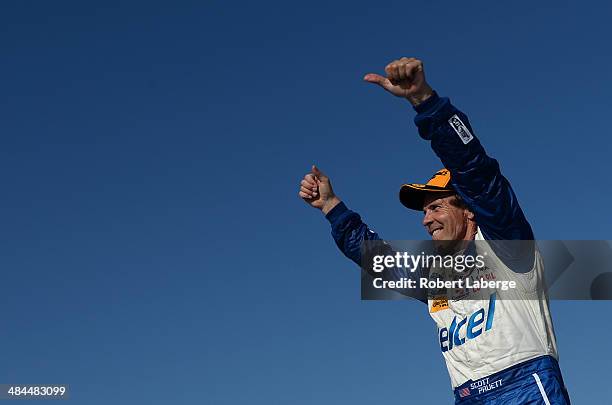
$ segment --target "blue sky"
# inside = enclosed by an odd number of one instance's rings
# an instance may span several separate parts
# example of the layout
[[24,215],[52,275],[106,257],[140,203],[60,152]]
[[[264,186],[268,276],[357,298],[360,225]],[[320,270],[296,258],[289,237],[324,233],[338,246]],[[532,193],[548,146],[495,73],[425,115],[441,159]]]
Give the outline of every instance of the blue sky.
[[[1,224],[3,280],[0,293],[3,358],[0,374],[1,383],[69,383],[74,403],[291,404],[451,403],[450,384],[436,341],[435,325],[418,302],[360,302],[358,270],[336,250],[324,219],[297,198],[298,182],[314,161],[330,176],[338,195],[388,240],[426,238],[418,214],[406,211],[396,199],[400,183],[427,179],[441,164],[415,131],[411,106],[360,80],[366,72],[381,72],[388,62],[403,55],[422,58],[431,85],[469,115],[474,129],[512,183],[538,239],[610,239],[609,201],[612,197],[606,167],[612,145],[609,134],[609,4],[602,2],[384,2],[206,2],[21,2],[3,5],[0,16],[2,55],[0,176],[3,189]],[[575,403],[598,403],[612,393],[609,382],[610,302],[552,302],[564,377]]]

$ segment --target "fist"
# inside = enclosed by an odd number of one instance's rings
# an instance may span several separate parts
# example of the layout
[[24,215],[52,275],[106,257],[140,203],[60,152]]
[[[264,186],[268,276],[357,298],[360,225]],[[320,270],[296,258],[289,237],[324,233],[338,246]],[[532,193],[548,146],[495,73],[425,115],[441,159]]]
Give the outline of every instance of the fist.
[[390,93],[396,96],[408,99],[413,105],[417,105],[424,101],[432,95],[433,91],[426,81],[424,71],[423,64],[419,59],[403,57],[388,64],[385,68],[386,77],[373,73],[367,74],[364,78],[365,81],[379,85]]
[[340,201],[334,194],[329,178],[325,175],[314,165],[313,165],[310,173],[305,175],[300,184],[299,197],[303,199],[308,205],[321,210],[326,215],[331,209],[337,205]]

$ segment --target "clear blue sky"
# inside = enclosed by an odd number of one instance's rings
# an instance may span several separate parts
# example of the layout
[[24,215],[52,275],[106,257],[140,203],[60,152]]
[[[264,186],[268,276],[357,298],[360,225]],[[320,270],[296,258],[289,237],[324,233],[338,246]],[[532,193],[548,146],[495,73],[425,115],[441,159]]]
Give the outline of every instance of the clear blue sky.
[[[610,5],[605,2],[382,2],[120,2],[5,2],[1,9],[0,171],[2,191],[0,338],[3,347],[0,383],[71,383],[74,404],[340,404],[451,403],[450,384],[436,341],[435,327],[422,305],[414,302],[360,302],[358,269],[337,251],[323,218],[297,198],[297,183],[314,161],[330,176],[338,194],[386,239],[425,239],[418,214],[406,211],[397,200],[398,186],[408,180],[427,179],[440,165],[427,144],[416,135],[411,106],[360,80],[366,72],[380,72],[394,57],[417,56],[424,60],[430,84],[467,113],[484,145],[502,164],[539,239],[611,239],[609,206],[612,196],[607,166],[610,154]],[[594,404],[610,397],[610,302],[553,302],[552,306],[565,381],[576,404]]]

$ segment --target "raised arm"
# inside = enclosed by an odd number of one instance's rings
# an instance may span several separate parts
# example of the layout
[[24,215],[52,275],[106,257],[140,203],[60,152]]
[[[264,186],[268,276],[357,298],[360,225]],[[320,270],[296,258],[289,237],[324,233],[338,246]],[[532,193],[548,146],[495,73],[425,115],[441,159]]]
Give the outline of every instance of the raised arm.
[[348,209],[344,203],[335,195],[329,178],[313,165],[310,173],[306,174],[301,182],[300,187],[299,195],[306,203],[314,208],[321,210],[331,225],[332,231],[332,235],[338,247],[343,253],[346,256],[361,267],[361,247],[363,241],[374,240],[380,240],[380,237],[363,222],[358,214]]
[[[311,172],[305,175],[300,184],[299,196],[309,205],[320,210],[331,224],[331,233],[336,244],[343,254],[367,272],[374,277],[380,277],[386,280],[398,281],[403,278],[411,278],[416,280],[424,275],[421,268],[416,272],[410,272],[403,268],[391,268],[379,273],[374,273],[370,264],[374,255],[394,255],[395,253],[389,244],[383,243],[368,244],[363,242],[382,240],[378,234],[368,227],[362,220],[359,214],[349,209],[335,194],[331,185],[330,179],[315,166],[313,166]],[[417,299],[426,303],[426,296],[424,291],[417,288],[411,289],[395,289],[400,293]]]
[[452,105],[448,98],[442,98],[434,93],[429,99],[415,107],[418,113],[415,119],[421,137],[431,141],[432,148],[447,169],[451,170],[451,182],[454,188],[475,214],[476,220],[486,238],[494,240],[534,240],[533,234],[509,182],[502,174],[498,162],[487,154],[474,133],[467,116]]
[[502,175],[497,161],[488,156],[474,133],[467,116],[451,104],[449,99],[439,97],[426,81],[422,62],[414,58],[402,58],[389,64],[385,69],[387,77],[368,73],[363,79],[378,85],[395,96],[407,99],[419,114],[414,118],[421,137],[430,141],[432,148],[443,164],[451,173],[451,183],[454,189],[474,214],[478,225],[485,238],[492,241],[492,246],[496,253],[509,268],[522,273],[530,271],[533,267],[534,249],[534,242],[518,243],[506,243],[494,241],[521,240],[532,241],[534,238],[532,230],[523,213],[515,194],[506,178]]
[[415,121],[421,137],[431,141],[432,148],[445,167],[451,171],[451,180],[453,187],[474,213],[478,224],[487,239],[498,240],[533,240],[533,233],[520,207],[516,197],[507,179],[502,175],[497,161],[488,156],[475,134],[466,115],[453,106],[448,99],[439,97],[427,83],[422,62],[414,58],[402,58],[389,64],[385,69],[387,77],[374,74],[369,74],[364,77],[366,81],[377,84],[395,96],[405,98],[413,105],[417,113]]

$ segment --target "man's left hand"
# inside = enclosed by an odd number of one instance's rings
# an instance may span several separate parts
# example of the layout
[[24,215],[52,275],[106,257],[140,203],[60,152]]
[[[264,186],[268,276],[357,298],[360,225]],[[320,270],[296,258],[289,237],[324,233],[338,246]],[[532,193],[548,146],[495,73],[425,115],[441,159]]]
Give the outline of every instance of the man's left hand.
[[423,102],[433,94],[433,90],[428,84],[425,79],[423,64],[419,59],[403,57],[401,59],[393,61],[385,67],[386,77],[373,73],[366,74],[363,80],[377,84],[395,96],[408,99],[415,106]]

